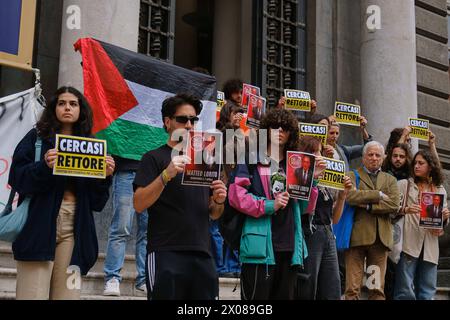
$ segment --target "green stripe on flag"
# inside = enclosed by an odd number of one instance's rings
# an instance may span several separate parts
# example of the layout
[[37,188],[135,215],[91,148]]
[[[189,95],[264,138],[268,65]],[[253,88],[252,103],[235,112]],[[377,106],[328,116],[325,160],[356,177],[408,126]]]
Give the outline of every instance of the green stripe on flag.
[[141,124],[125,120],[119,118],[112,123],[109,127],[97,133],[97,138],[107,140],[107,152],[110,154],[129,159],[140,160],[145,153],[149,151],[157,148],[167,143],[168,135],[164,129]]

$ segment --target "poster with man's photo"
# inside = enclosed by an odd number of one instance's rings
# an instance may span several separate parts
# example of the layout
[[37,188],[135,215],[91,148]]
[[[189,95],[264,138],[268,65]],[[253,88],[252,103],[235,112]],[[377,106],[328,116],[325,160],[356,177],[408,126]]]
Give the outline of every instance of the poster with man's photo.
[[315,164],[315,156],[311,154],[299,152],[289,151],[287,153],[287,168],[286,172],[287,178],[287,191],[292,198],[303,200],[309,200],[312,188]]
[[218,132],[208,132],[190,131],[187,146],[187,151],[186,155],[191,159],[190,163],[186,164],[183,174],[182,181],[182,185],[206,186],[210,186],[213,181],[220,179],[221,166],[222,160],[222,133]]
[[420,215],[419,226],[423,228],[432,229],[443,229],[443,215],[442,213],[444,200],[444,196],[443,194],[428,192],[422,192],[420,198],[421,213]]
[[262,117],[265,113],[266,105],[266,99],[260,96],[249,94],[248,108],[247,119],[247,124],[246,122],[247,127],[254,128],[259,128]]
[[247,84],[243,84],[242,97],[242,101],[241,105],[247,110],[247,108],[249,101],[249,95],[251,94],[259,96],[260,94],[260,88],[252,85]]

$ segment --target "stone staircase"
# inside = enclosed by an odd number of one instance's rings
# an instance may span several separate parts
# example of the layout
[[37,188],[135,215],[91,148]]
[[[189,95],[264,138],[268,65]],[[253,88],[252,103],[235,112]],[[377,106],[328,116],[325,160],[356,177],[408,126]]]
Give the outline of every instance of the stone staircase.
[[[135,289],[134,280],[136,276],[134,255],[126,255],[123,269],[122,270],[122,281],[120,287],[121,293],[121,297],[107,297],[102,295],[104,283],[103,265],[106,254],[100,253],[97,262],[87,275],[83,277],[81,299],[84,300],[146,300],[146,297],[139,296]],[[16,278],[16,263],[13,257],[11,247],[9,243],[0,242],[0,300],[15,300]],[[236,300],[240,298],[240,294],[239,280],[235,279],[219,278],[219,296],[220,300]],[[237,285],[236,291],[232,292]]]

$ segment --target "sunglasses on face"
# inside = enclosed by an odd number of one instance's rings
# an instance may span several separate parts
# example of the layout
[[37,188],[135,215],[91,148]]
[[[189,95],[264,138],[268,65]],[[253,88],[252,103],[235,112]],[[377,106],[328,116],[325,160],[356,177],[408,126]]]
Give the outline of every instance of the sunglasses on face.
[[187,116],[175,116],[171,118],[173,118],[177,121],[176,122],[183,124],[185,124],[189,121],[193,124],[199,121],[199,118],[196,116],[191,117]]
[[277,124],[270,127],[271,129],[276,130],[280,128],[285,132],[289,131],[289,126],[285,124],[279,123],[281,124]]
[[245,113],[245,109],[241,108],[237,109],[233,112],[236,113]]

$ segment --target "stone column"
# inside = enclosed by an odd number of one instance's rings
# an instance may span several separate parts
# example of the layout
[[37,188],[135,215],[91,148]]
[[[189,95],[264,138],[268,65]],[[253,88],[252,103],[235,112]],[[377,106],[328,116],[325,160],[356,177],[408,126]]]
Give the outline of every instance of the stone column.
[[[369,132],[374,135],[374,139],[384,144],[388,141],[390,132],[393,128],[406,126],[408,117],[415,117],[417,113],[417,91],[416,58],[415,9],[414,0],[361,0],[361,7],[361,75],[362,111],[369,121]],[[370,5],[374,5],[380,7],[381,28],[373,31],[369,30],[366,24],[369,16],[366,12]],[[414,145],[413,149],[417,149],[417,140]]]
[[307,89],[318,104],[318,112],[324,114],[332,114],[336,97],[335,86],[335,77],[336,67],[333,53],[334,19],[333,11],[334,9],[334,0],[316,0],[314,1],[308,1],[307,12],[307,23],[308,27],[307,44]]
[[[137,52],[139,25],[139,16],[140,0],[98,0],[94,1],[86,0],[64,0],[62,26],[59,72],[59,86],[66,85],[71,85],[83,92],[83,80],[80,53],[74,51],[73,45],[79,38],[90,37],[128,49]],[[112,197],[110,197],[103,211],[99,214],[94,214],[100,252],[105,252],[108,238],[108,234],[112,215]],[[126,254],[134,254],[135,240],[135,234],[133,234],[130,242],[127,248]],[[80,13],[80,29],[72,29],[77,23],[75,15]],[[134,226],[132,230],[137,230]]]
[[[59,72],[59,86],[66,85],[71,85],[83,91],[81,60],[81,54],[74,51],[73,45],[79,38],[90,37],[119,46],[133,51],[137,51],[139,24],[139,16],[140,0],[99,0],[95,1],[85,0],[64,0],[62,25]],[[78,16],[80,22],[78,25],[77,21]]]
[[212,72],[217,80],[217,87],[220,91],[225,81],[234,78],[239,78],[248,83],[251,83],[252,53],[252,1],[228,0],[217,0],[215,6],[213,49]]
[[239,71],[240,49],[240,27],[241,21],[239,13],[240,1],[236,0],[221,0],[215,3],[214,35],[213,40],[213,55],[212,72],[216,77],[218,81],[218,89],[222,88],[223,83],[229,79],[240,77]]

